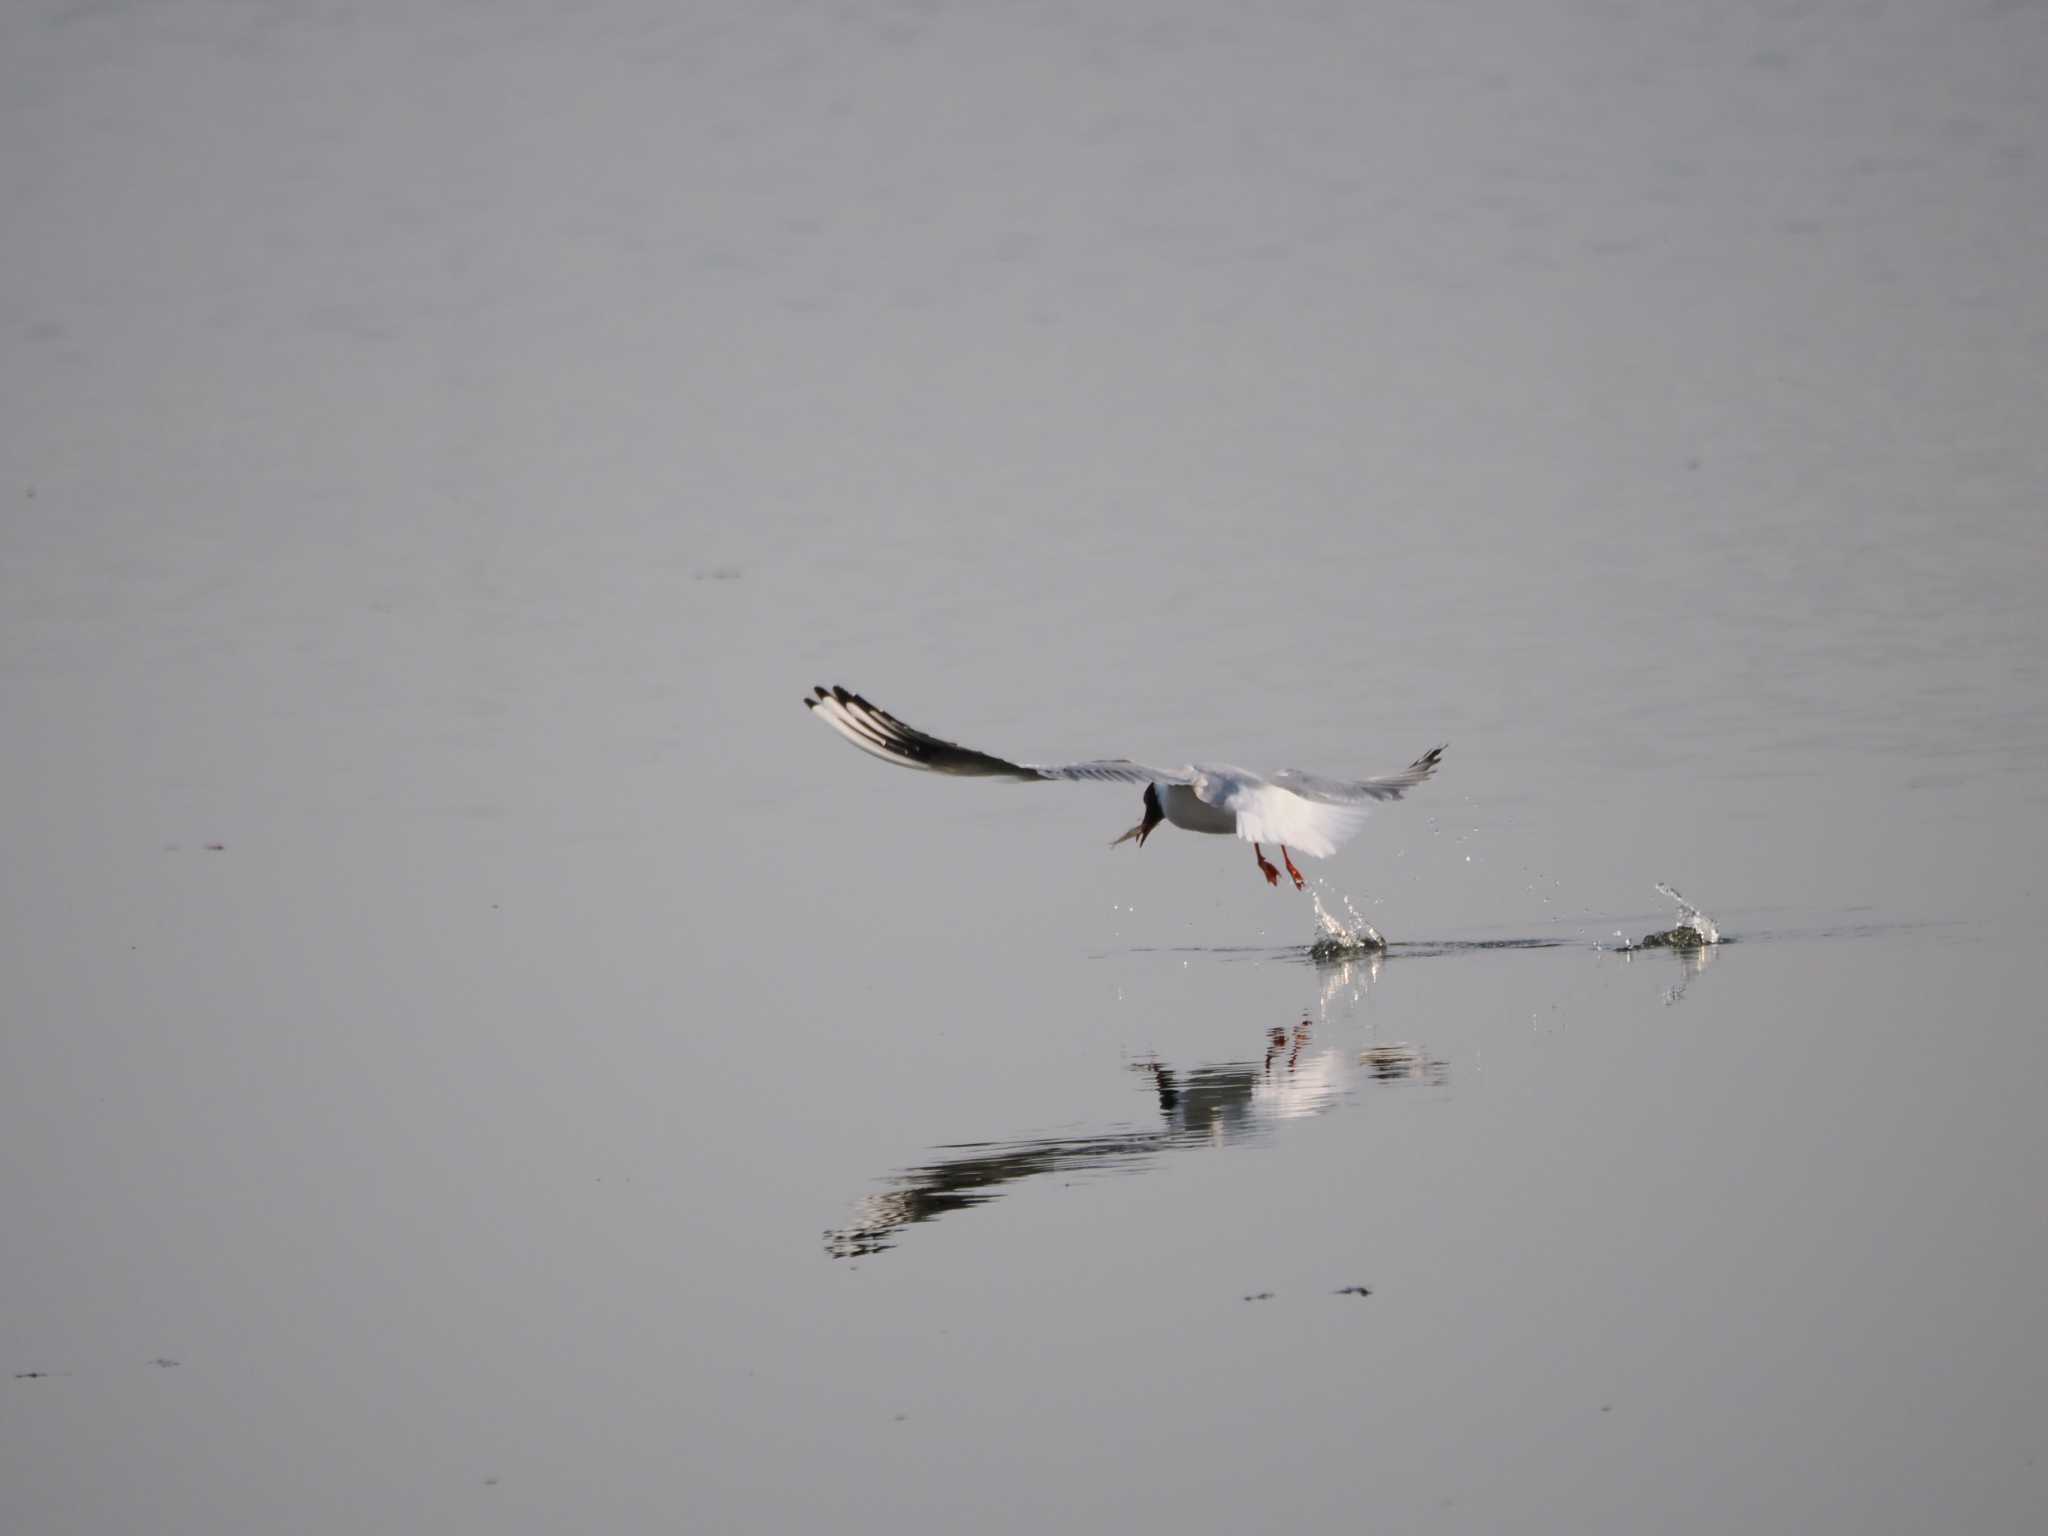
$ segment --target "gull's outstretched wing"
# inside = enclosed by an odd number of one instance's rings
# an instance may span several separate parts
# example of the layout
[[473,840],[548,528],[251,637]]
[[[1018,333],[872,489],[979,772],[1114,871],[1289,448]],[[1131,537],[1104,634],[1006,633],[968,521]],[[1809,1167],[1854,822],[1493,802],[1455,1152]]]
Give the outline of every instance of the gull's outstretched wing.
[[1439,745],[1423,755],[1397,774],[1359,781],[1334,780],[1295,770],[1284,770],[1270,776],[1270,782],[1311,801],[1337,805],[1355,805],[1361,802],[1398,800],[1407,791],[1431,777],[1440,763],[1445,748]]
[[1373,801],[1394,800],[1433,774],[1444,749],[1438,746],[1399,773],[1362,781],[1335,780],[1288,769],[1264,778],[1244,774],[1219,786],[1221,793],[1213,796],[1198,784],[1197,794],[1236,813],[1238,837],[1257,843],[1275,842],[1317,857],[1327,857],[1358,832],[1369,815]]
[[803,701],[813,713],[866,753],[902,766],[958,776],[996,777],[1030,781],[1046,780],[1181,783],[1190,782],[1187,770],[1160,770],[1119,758],[1059,765],[1034,765],[1014,762],[937,738],[904,722],[843,687],[819,687]]

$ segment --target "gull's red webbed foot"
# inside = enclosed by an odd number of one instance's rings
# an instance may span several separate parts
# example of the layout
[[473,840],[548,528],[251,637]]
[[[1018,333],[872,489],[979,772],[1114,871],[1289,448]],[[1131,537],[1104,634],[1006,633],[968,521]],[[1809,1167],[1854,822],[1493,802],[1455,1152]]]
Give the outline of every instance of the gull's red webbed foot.
[[1297,890],[1304,890],[1306,886],[1305,878],[1300,870],[1294,864],[1285,845],[1282,845],[1283,860]]
[[1270,885],[1277,886],[1279,878],[1279,869],[1263,856],[1262,846],[1255,842],[1254,848],[1257,864]]

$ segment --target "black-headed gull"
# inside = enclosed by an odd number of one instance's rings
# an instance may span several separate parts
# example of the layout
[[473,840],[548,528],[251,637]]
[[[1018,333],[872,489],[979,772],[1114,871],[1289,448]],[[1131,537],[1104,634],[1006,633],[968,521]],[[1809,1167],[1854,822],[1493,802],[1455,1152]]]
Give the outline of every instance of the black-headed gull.
[[1144,783],[1143,819],[1110,846],[1134,839],[1140,847],[1161,820],[1195,832],[1232,835],[1253,843],[1257,865],[1270,884],[1278,885],[1279,871],[1263,854],[1263,842],[1277,842],[1297,890],[1306,884],[1288,849],[1326,858],[1360,829],[1373,802],[1395,800],[1433,774],[1445,749],[1439,745],[1393,775],[1356,781],[1329,779],[1291,769],[1264,775],[1224,765],[1196,765],[1164,770],[1117,758],[1047,766],[1013,762],[937,738],[908,725],[843,687],[819,687],[803,703],[861,750],[898,765],[957,776],[1010,778],[1027,781],[1096,781]]

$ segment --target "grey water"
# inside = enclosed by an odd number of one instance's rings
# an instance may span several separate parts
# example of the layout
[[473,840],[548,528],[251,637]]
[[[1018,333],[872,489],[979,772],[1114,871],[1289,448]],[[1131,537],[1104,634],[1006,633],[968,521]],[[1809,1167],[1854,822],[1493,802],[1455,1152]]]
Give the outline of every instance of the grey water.
[[[2033,1532],[2048,1527],[2048,1124],[2038,954],[2047,827],[2048,14],[2028,4],[1036,6],[27,4],[0,25],[0,1529],[11,1532],[1251,1529]],[[1384,774],[1447,741],[1442,770],[1293,889],[1268,887],[1241,842],[1173,830],[1117,848],[1136,789],[943,781],[860,756],[798,705],[829,683],[985,751]],[[1719,945],[1641,949],[1676,920],[1662,883],[1710,914]]]

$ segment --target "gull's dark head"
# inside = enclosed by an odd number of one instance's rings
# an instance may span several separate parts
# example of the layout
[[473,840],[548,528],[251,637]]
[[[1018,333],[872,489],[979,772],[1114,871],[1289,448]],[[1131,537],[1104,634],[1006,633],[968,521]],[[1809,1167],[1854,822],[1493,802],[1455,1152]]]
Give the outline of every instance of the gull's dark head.
[[1146,839],[1164,816],[1157,785],[1147,783],[1143,798],[1143,820],[1113,842],[1111,847],[1134,839],[1141,848]]

